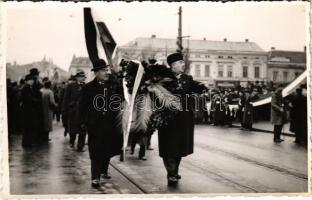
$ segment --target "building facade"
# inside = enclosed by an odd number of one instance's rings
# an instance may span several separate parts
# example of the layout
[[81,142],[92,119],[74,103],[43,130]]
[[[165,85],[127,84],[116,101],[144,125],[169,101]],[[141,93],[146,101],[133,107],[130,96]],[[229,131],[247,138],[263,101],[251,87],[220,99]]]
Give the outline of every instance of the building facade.
[[305,47],[303,52],[297,51],[289,51],[275,50],[275,48],[272,48],[270,52],[268,54],[268,79],[274,83],[279,84],[286,84],[291,82],[299,76],[300,74],[306,70],[306,52]]
[[[239,84],[243,86],[249,82],[262,81],[267,82],[267,53],[259,47],[256,43],[248,41],[247,39],[243,42],[232,42],[225,39],[222,41],[209,41],[204,39],[202,40],[183,40],[183,46],[188,53],[188,60],[189,66],[188,73],[194,77],[194,79],[200,81],[209,86],[221,86],[230,87]],[[119,62],[122,58],[129,59],[146,60],[150,57],[155,57],[159,63],[166,64],[166,57],[171,53],[175,52],[177,47],[176,43],[176,39],[167,39],[157,38],[154,35],[150,38],[138,38],[123,46],[118,47],[116,53],[115,61]]]
[[54,64],[52,59],[48,59],[48,61],[45,57],[40,61],[36,61],[28,64],[24,64],[22,65],[15,62],[13,64],[9,63],[6,64],[6,70],[7,78],[9,78],[13,81],[20,81],[20,80],[25,78],[25,76],[29,73],[30,69],[35,68],[36,68],[40,71],[39,76],[40,78],[44,78],[46,77],[54,83],[59,83],[67,80],[69,76],[68,72],[67,72],[56,65]]
[[94,77],[94,73],[91,71],[92,67],[92,64],[89,58],[87,57],[76,57],[74,53],[72,60],[70,64],[69,71],[69,72],[71,75],[75,75],[78,71],[83,71],[86,75],[87,78],[86,79],[87,82],[91,81]]

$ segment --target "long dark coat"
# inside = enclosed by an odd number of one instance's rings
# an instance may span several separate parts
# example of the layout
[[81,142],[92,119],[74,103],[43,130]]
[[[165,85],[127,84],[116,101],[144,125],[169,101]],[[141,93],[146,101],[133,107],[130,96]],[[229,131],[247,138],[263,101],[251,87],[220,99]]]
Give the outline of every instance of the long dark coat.
[[212,104],[214,111],[214,122],[223,122],[225,117],[225,106],[223,98],[219,95],[216,95],[213,100],[213,106]]
[[[79,109],[80,123],[85,124],[88,135],[88,142],[90,159],[96,160],[101,159],[112,157],[121,153],[122,144],[123,140],[122,129],[118,125],[117,114],[118,116],[119,109],[112,110],[111,108],[117,108],[118,104],[120,105],[123,98],[122,93],[122,89],[118,82],[109,80],[105,84],[101,84],[95,79],[85,85],[82,91],[79,105]],[[114,101],[116,103],[111,103]]]
[[42,127],[42,115],[41,117],[42,103],[41,98],[38,97],[35,93],[34,89],[30,86],[26,84],[23,88],[21,94],[21,109],[23,124],[24,130],[25,128],[26,139],[27,143],[33,143],[39,138],[37,138],[40,132]]
[[75,134],[79,133],[80,129],[80,126],[78,122],[78,103],[81,93],[83,85],[84,84],[79,84],[76,82],[70,84],[66,87],[65,91],[62,108],[62,112],[67,116],[67,123],[69,131],[69,133]]
[[273,125],[283,125],[283,112],[282,112],[279,110],[283,108],[283,100],[282,96],[279,96],[274,93],[272,96],[271,105],[271,120],[270,120]]
[[183,157],[193,153],[194,139],[194,117],[192,108],[194,108],[192,99],[186,97],[194,93],[201,93],[207,88],[203,85],[193,80],[192,76],[186,75],[182,75],[176,82],[182,87],[177,91],[177,95],[181,96],[182,111],[179,111],[173,120],[168,123],[168,125],[164,126],[158,130],[159,138],[158,136],[159,152],[160,157]]
[[292,111],[292,116],[291,122],[293,127],[293,131],[296,133],[305,133],[307,130],[307,99],[305,96],[296,94],[293,98],[291,102],[293,106]]
[[243,115],[242,122],[244,124],[252,124],[253,122],[253,105],[251,104],[252,98],[250,97],[248,97],[245,101],[243,114],[242,117]]

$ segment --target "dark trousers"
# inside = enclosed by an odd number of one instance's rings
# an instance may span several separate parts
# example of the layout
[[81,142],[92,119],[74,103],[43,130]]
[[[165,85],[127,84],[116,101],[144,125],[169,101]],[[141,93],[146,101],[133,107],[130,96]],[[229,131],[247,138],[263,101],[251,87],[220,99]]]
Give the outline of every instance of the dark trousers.
[[140,132],[132,132],[130,133],[131,137],[130,143],[131,147],[131,151],[134,152],[134,151],[136,144],[139,144],[140,148],[139,153],[139,158],[141,158],[145,156],[146,147],[147,145],[146,146],[147,141],[147,137],[145,135],[144,136],[142,131],[138,131]]
[[171,177],[177,175],[179,170],[179,166],[181,161],[181,157],[175,158],[164,157],[163,160],[165,167],[167,171],[167,177]]
[[49,132],[47,131],[43,131],[45,132],[42,132],[41,138],[41,142],[46,143],[48,143],[49,139]]
[[34,141],[35,137],[34,130],[33,130],[29,128],[25,128],[23,133],[22,142],[22,146],[25,147],[31,146],[31,145],[35,143]]
[[150,148],[151,146],[151,140],[152,134],[150,134],[147,138],[147,143],[146,144],[147,148]]
[[60,111],[54,111],[53,114],[53,119],[56,118],[56,121],[59,122],[60,122],[61,118],[61,114]]
[[139,158],[141,158],[145,156],[146,146],[144,140],[144,138],[138,134],[134,134],[131,141],[131,150],[133,153],[136,145],[137,144],[139,144],[140,147],[139,152]]
[[96,179],[100,179],[100,175],[102,174],[106,174],[107,173],[110,160],[110,158],[106,158],[99,160],[91,159],[91,174],[92,180]]
[[283,126],[284,125],[274,125],[274,140],[279,140],[280,138]]
[[86,137],[86,133],[82,133],[76,134],[70,133],[70,143],[73,147],[74,146],[76,138],[76,135],[78,135],[78,141],[77,148],[78,150],[82,150],[85,144]]

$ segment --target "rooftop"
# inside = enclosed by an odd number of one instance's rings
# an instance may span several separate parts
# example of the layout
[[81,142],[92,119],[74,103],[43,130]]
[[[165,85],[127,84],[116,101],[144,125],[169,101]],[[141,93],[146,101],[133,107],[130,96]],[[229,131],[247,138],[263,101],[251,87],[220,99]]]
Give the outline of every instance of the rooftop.
[[74,53],[70,66],[70,68],[75,68],[86,67],[90,67],[91,69],[92,65],[92,64],[89,58],[87,57],[76,57]]
[[306,52],[302,51],[303,52],[297,51],[293,51],[275,50],[271,50],[268,55],[269,61],[274,62],[279,62],[296,63],[305,64],[306,62]]
[[[265,52],[263,49],[258,46],[255,42],[251,42],[247,40],[243,42],[227,41],[226,39],[223,41],[213,41],[202,39],[204,40],[191,40],[183,39],[183,47],[185,48],[189,47],[189,49],[196,50],[201,50],[224,51],[228,51],[251,52],[261,52],[261,53]],[[147,38],[141,37],[143,38],[137,38],[134,40],[120,47],[126,47],[151,48],[177,49],[176,39],[159,38],[153,37]]]

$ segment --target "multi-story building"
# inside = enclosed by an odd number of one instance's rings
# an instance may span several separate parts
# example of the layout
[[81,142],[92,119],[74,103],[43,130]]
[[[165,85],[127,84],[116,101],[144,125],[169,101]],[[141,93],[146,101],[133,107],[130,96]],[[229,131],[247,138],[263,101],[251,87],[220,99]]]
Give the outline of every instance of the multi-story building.
[[87,78],[86,79],[87,82],[92,80],[94,78],[94,74],[91,70],[92,68],[92,64],[89,58],[87,57],[76,57],[74,53],[69,69],[69,73],[72,75],[74,75],[78,72],[76,71],[81,71],[85,72]]
[[[209,41],[204,38],[203,40],[183,40],[183,47],[188,49],[188,59],[190,63],[188,73],[192,75],[194,79],[202,82],[207,85],[228,86],[233,86],[237,84],[245,85],[247,82],[262,81],[267,81],[267,53],[258,46],[255,42],[251,42],[247,39],[242,42],[234,42],[225,40],[221,41]],[[149,57],[153,56],[161,63],[166,64],[166,57],[171,53],[175,52],[177,48],[176,39],[166,39],[158,38],[154,35],[150,38],[137,38],[123,46],[117,48],[115,61],[119,62],[122,58],[129,59],[145,60]]]
[[281,84],[286,84],[292,81],[296,78],[303,72],[306,70],[306,49],[304,46],[304,51],[300,52],[301,51],[291,51],[277,50],[273,47],[272,46],[271,50],[268,55],[268,79],[274,83]]

